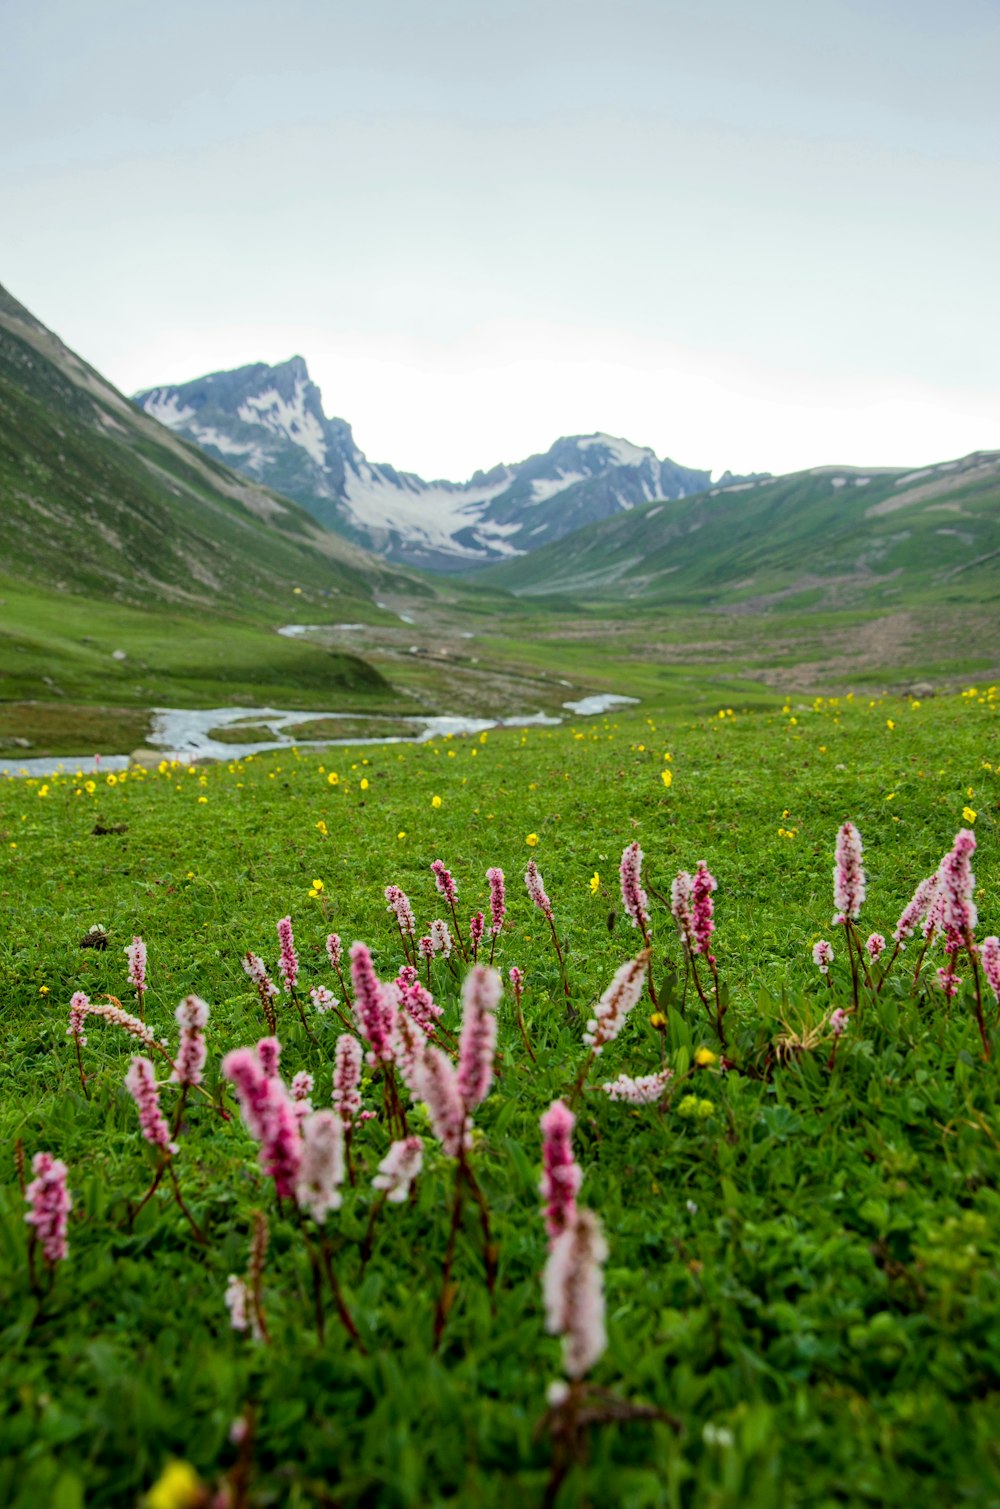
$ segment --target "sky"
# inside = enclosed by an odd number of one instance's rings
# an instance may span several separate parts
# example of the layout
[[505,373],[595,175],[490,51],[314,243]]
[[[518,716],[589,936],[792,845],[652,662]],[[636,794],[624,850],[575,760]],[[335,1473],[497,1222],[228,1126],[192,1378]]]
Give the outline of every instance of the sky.
[[995,0],[535,0],[270,0],[173,0],[169,6],[122,0],[0,0],[0,283],[125,393],[254,362],[304,355],[329,415],[347,419],[369,459],[452,480],[547,449],[558,436],[602,430],[692,466],[779,473],[819,464],[916,465],[1000,446],[1000,9]]

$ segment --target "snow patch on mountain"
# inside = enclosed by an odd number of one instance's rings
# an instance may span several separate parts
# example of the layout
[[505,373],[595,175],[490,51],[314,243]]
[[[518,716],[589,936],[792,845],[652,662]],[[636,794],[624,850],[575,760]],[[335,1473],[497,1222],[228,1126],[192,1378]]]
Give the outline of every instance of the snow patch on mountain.
[[179,430],[195,413],[194,409],[188,406],[182,406],[177,391],[167,388],[158,388],[143,396],[142,406],[147,414],[170,429]]
[[624,466],[639,466],[648,461],[658,464],[655,453],[652,449],[637,446],[627,440],[598,432],[592,435],[580,437],[577,442],[580,449],[585,451],[597,447],[604,449],[614,464]]
[[314,414],[308,411],[305,404],[306,381],[300,379],[296,382],[292,400],[287,402],[274,388],[247,397],[237,410],[237,417],[246,423],[262,425],[276,434],[283,435],[306,451],[313,461],[322,468],[326,461],[326,446],[322,427]]

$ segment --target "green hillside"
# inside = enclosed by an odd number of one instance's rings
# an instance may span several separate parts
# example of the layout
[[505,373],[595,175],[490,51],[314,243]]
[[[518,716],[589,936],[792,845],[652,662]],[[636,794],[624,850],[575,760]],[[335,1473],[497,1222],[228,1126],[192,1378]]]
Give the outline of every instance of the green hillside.
[[1000,453],[980,453],[916,471],[825,468],[704,493],[692,499],[652,503],[578,532],[527,557],[483,572],[483,578],[519,594],[561,594],[586,602],[596,599],[636,599],[653,605],[689,605],[745,611],[876,609],[925,603],[996,603],[1000,597]]

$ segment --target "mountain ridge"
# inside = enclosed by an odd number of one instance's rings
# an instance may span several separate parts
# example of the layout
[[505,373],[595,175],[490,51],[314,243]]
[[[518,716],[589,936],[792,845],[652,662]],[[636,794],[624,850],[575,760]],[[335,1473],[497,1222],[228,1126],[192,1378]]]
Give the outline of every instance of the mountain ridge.
[[389,560],[438,571],[454,571],[526,554],[580,527],[661,497],[682,498],[705,490],[712,474],[657,457],[653,450],[601,432],[559,438],[545,453],[475,471],[467,481],[428,480],[385,463],[371,463],[356,443],[349,422],[325,416],[320,390],[310,377],[305,359],[296,355],[279,364],[254,363],[178,384],[140,390],[132,401],[147,414],[245,474],[298,501],[322,522]]

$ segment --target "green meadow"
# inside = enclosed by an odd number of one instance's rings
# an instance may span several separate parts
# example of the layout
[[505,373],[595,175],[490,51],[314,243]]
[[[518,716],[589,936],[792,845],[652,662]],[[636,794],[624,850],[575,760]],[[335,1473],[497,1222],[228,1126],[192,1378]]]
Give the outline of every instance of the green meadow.
[[[979,937],[999,931],[997,689],[944,697],[793,696],[756,709],[703,679],[687,706],[663,697],[618,716],[413,745],[297,750],[210,766],[0,782],[0,886],[5,904],[0,1203],[0,1501],[16,1508],[202,1504],[319,1506],[612,1505],[638,1509],[784,1509],[849,1505],[1000,1504],[1000,1228],[996,1000],[987,997],[988,1060],[976,1026],[969,978],[950,1003],[933,984],[936,953],[913,988],[920,938],[898,958],[880,991],[873,977],[831,1059],[830,1007],[854,1004],[842,928],[831,927],[834,837],[846,817],[861,831],[869,891],[858,927],[890,936],[905,902],[965,826],[975,831]],[[472,1162],[489,1211],[498,1275],[491,1301],[476,1214],[459,1222],[444,1336],[433,1346],[455,1175],[418,1104],[407,1113],[426,1155],[410,1200],[380,1209],[366,1250],[377,1166],[389,1148],[381,1069],[363,1071],[364,1121],[353,1137],[354,1182],[324,1225],[333,1268],[358,1336],[351,1339],[327,1293],[321,1337],[308,1252],[319,1241],[279,1205],[218,1068],[222,1055],[267,1033],[242,954],[252,948],[276,971],[278,918],[292,916],[305,1025],[286,994],[276,1000],[283,1077],[312,1073],[314,1106],[328,1106],[338,1019],[310,1008],[310,985],[341,991],[323,949],[328,932],[369,943],[380,978],[392,980],[404,960],[383,888],[396,883],[410,896],[421,934],[444,912],[429,867],[439,857],[455,875],[461,920],[488,906],[487,866],[504,868],[509,911],[495,963],[524,971],[526,1047],[508,990],[501,1004],[494,1084],[475,1116]],[[644,849],[659,1011],[644,997],[587,1077],[572,1145],[584,1176],[578,1199],[604,1223],[607,1347],[588,1375],[605,1415],[579,1434],[556,1489],[546,1391],[561,1375],[559,1340],[545,1331],[539,1117],[556,1097],[569,1097],[588,1057],[582,1039],[594,1002],[642,941],[622,909],[617,865],[633,839]],[[182,1111],[174,1169],[201,1243],[164,1182],[139,1210],[157,1166],[123,1082],[136,1043],[115,1025],[89,1018],[80,1074],[66,1019],[74,990],[135,1008],[123,951],[137,933],[149,947],[148,1022],[172,1045],[176,1003],[193,991],[210,1003],[205,1089],[233,1118],[193,1095]],[[725,1056],[691,982],[668,905],[672,876],[703,858],[717,878],[715,951],[727,1001]],[[43,1149],[66,1162],[73,1203],[66,1260],[30,1270],[18,1163]],[[232,1330],[224,1298],[228,1275],[245,1273],[256,1212],[270,1227],[262,1284],[269,1342]],[[669,1068],[675,1073],[661,1106],[611,1102],[600,1084]],[[459,1031],[461,968],[435,957],[430,979],[448,1033]],[[522,884],[528,859],[538,861],[565,956],[567,998],[546,922]],[[811,962],[819,938],[834,943],[830,985]]]

